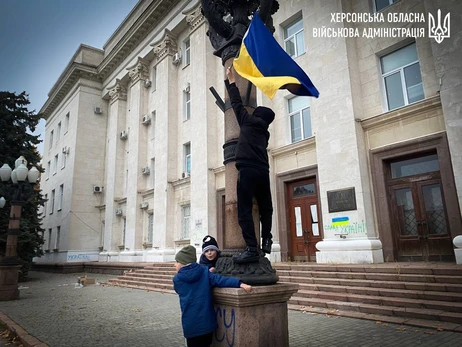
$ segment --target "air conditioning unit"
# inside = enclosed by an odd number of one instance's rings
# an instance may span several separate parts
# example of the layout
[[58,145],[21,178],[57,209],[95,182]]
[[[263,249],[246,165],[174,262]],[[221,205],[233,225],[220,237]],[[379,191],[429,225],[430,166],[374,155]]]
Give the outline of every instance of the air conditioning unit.
[[93,186],[93,192],[96,193],[101,193],[103,189],[103,187],[101,186]]
[[122,216],[123,212],[122,209],[116,209],[115,214],[118,216]]
[[144,83],[145,88],[149,88],[152,84],[151,80],[147,79],[146,79]]
[[140,209],[147,209],[149,207],[149,203],[147,202],[143,202],[141,203],[140,204]]
[[176,65],[180,64],[181,60],[181,56],[180,52],[174,53],[172,62],[175,66]]
[[121,131],[120,135],[120,139],[122,140],[126,140],[128,138],[128,134],[127,131]]
[[94,113],[99,115],[103,113],[102,108],[98,107],[95,107],[94,109]]
[[148,115],[144,115],[142,119],[142,124],[147,125],[151,123],[151,117]]
[[148,167],[143,167],[142,170],[142,174],[145,175],[149,175],[150,173],[150,168]]
[[182,178],[185,178],[190,177],[190,172],[183,172],[182,174]]
[[189,82],[184,90],[185,93],[189,93],[190,91],[190,84]]
[[68,148],[70,147],[64,146],[62,149],[62,153],[65,154],[69,154],[70,149]]

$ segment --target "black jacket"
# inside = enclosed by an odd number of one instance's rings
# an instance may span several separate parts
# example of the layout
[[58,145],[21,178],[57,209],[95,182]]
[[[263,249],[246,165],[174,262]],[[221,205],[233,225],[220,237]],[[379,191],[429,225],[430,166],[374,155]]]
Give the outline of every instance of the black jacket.
[[237,169],[246,166],[269,170],[269,166],[267,150],[270,135],[268,131],[268,126],[274,119],[275,113],[269,108],[260,106],[256,108],[251,116],[243,105],[236,83],[229,84],[228,79],[225,82],[233,109],[240,127],[240,132],[235,154],[236,165]]

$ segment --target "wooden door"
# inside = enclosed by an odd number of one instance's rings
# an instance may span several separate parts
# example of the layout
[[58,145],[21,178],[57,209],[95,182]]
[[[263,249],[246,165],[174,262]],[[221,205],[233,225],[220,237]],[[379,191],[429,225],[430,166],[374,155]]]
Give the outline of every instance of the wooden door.
[[290,241],[289,258],[292,260],[307,261],[316,261],[316,243],[322,240],[322,235],[321,224],[319,218],[320,213],[317,192],[316,179],[309,179],[288,184],[287,189],[289,207]]
[[440,179],[424,179],[412,182],[391,186],[392,211],[394,216],[394,227],[398,250],[398,256],[400,260],[422,260],[426,261],[443,260],[451,260],[454,255],[451,236],[448,229],[448,225],[441,184]]

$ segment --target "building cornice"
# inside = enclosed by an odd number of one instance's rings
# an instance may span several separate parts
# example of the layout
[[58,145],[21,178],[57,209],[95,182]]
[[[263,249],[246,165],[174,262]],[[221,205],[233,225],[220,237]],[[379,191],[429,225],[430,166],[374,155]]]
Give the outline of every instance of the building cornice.
[[430,111],[441,109],[441,100],[439,94],[436,95],[410,105],[365,119],[363,119],[360,121],[362,128],[366,130],[385,125],[409,118],[411,118],[428,113]]
[[115,69],[133,50],[137,46],[142,42],[153,28],[181,1],[179,0],[154,0],[147,8],[136,20],[115,46],[103,60],[98,69],[98,70],[103,80],[107,78]]
[[47,100],[40,110],[40,113],[44,119],[48,119],[48,118],[54,110],[65,97],[77,81],[81,78],[101,83],[102,81],[97,72],[96,66],[89,65],[72,61],[67,67],[50,92]]
[[[181,2],[180,0],[151,0],[151,3],[146,6],[146,1],[140,1],[104,46],[110,51],[106,51],[82,44],[79,47],[76,52],[48,95],[48,99],[39,111],[46,120],[56,108],[79,78],[85,78],[100,82],[104,81],[120,64],[132,52],[134,48],[142,42],[153,28],[160,23],[175,6]],[[83,50],[90,51],[93,53],[101,56],[91,64],[78,62],[83,59],[80,55]],[[112,41],[117,39],[119,41],[112,47]],[[129,24],[131,18],[135,18],[133,24]]]

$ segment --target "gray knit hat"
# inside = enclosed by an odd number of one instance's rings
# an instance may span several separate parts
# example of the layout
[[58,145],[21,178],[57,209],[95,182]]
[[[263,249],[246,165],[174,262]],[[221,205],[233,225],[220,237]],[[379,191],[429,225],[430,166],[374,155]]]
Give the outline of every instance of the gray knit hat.
[[210,249],[215,250],[218,252],[219,250],[217,242],[215,238],[209,235],[208,235],[204,237],[202,247],[202,252],[203,254],[208,250]]
[[189,245],[184,247],[175,255],[175,260],[179,263],[185,265],[196,262],[197,260],[196,253],[196,249],[193,245]]

